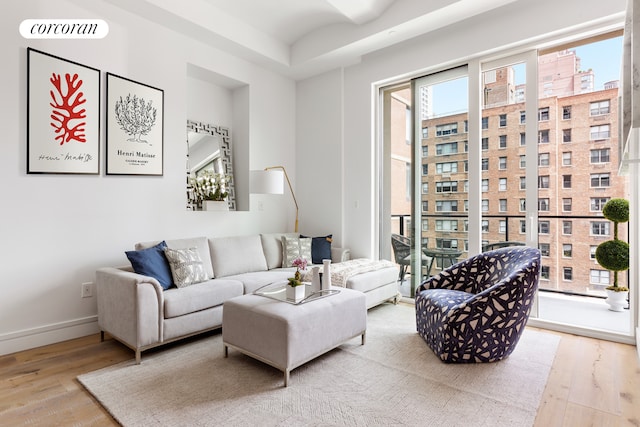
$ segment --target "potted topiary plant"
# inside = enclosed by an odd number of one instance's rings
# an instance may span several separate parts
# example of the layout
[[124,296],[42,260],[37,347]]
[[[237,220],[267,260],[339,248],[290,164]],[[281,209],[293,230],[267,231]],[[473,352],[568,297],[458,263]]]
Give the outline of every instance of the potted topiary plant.
[[629,247],[628,243],[623,241],[618,238],[618,224],[627,222],[629,219],[629,201],[619,198],[615,198],[608,201],[603,208],[603,216],[614,223],[614,239],[601,243],[596,249],[595,256],[598,263],[603,267],[614,272],[614,280],[613,285],[606,287],[608,297],[606,301],[610,305],[609,309],[613,311],[622,311],[627,304],[629,288],[618,285],[618,272],[627,270],[629,267]]

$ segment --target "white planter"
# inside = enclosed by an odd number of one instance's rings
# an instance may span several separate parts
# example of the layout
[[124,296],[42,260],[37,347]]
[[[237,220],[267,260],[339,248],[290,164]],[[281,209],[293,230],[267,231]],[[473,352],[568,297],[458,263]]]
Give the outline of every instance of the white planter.
[[229,210],[229,206],[227,201],[225,200],[222,201],[204,200],[202,204],[204,212],[205,211],[227,211]]
[[623,311],[627,307],[628,301],[627,302],[628,296],[628,291],[618,292],[610,290],[606,290],[608,297],[605,301],[606,301],[609,306],[609,310],[619,312]]
[[296,302],[301,301],[305,296],[305,285],[301,285],[293,287],[293,286],[286,285],[286,296],[287,300],[290,300]]

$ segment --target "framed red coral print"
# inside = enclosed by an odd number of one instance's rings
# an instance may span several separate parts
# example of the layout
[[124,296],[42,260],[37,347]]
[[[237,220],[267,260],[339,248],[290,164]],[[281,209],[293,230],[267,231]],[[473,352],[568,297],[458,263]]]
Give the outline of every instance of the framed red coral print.
[[107,113],[106,174],[111,175],[163,175],[163,90],[112,74],[107,72]]
[[27,47],[27,173],[95,174],[99,174],[100,162],[100,70]]

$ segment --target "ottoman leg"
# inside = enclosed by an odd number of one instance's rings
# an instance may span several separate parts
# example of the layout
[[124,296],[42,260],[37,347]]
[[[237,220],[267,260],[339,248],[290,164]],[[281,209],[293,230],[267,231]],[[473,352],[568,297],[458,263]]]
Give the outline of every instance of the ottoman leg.
[[366,339],[366,331],[364,331],[361,336],[361,345],[365,345]]
[[284,387],[287,387],[288,385],[290,374],[290,370],[286,369],[284,372]]
[[224,345],[224,357],[227,358],[228,358],[228,346],[226,345]]

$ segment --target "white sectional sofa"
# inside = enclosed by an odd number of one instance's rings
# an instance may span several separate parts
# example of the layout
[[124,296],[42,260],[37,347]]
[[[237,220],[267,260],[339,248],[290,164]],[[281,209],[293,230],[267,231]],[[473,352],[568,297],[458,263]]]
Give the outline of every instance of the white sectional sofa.
[[[99,268],[96,273],[96,285],[99,325],[103,340],[105,332],[135,350],[136,363],[140,363],[142,351],[176,340],[221,327],[223,304],[228,299],[253,292],[262,286],[291,277],[296,268],[283,268],[283,237],[290,240],[299,238],[299,234],[287,233],[211,238],[203,237],[167,240],[166,247],[184,257],[182,265],[197,266],[201,271],[203,281],[183,287],[168,286],[163,277],[136,273],[131,266],[117,268],[113,267]],[[349,277],[343,277],[345,287],[361,291],[367,296],[367,309],[389,300],[397,301],[398,295],[397,282],[398,272],[397,265],[382,262],[368,269],[354,270]],[[135,244],[135,255],[156,251],[163,243],[155,241]],[[349,262],[349,250],[331,247],[332,263]]]

